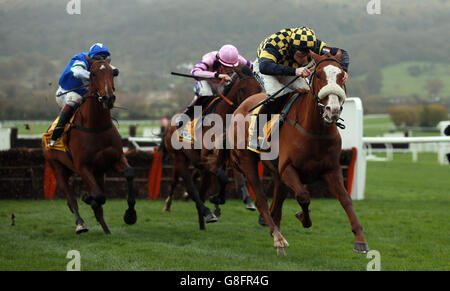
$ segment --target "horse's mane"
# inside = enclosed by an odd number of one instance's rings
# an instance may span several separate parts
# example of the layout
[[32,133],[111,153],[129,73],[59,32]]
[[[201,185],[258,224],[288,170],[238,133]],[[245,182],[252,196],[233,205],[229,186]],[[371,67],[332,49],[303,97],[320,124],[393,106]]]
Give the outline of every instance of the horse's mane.
[[238,76],[241,78],[245,76],[246,77],[254,77],[253,72],[248,66],[244,65],[245,66],[240,67],[238,71],[232,74],[232,82],[231,80],[230,84],[226,85],[223,92],[222,91],[223,95],[227,96],[229,92],[234,85]]

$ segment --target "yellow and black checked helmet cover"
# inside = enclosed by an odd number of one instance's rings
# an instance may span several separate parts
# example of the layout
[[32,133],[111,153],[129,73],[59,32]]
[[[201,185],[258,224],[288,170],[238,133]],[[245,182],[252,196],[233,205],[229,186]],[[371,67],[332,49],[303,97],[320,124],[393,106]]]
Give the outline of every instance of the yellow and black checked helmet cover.
[[292,48],[299,49],[313,49],[317,46],[317,41],[316,36],[313,30],[305,26],[301,27],[293,30],[291,35],[291,39],[290,39]]

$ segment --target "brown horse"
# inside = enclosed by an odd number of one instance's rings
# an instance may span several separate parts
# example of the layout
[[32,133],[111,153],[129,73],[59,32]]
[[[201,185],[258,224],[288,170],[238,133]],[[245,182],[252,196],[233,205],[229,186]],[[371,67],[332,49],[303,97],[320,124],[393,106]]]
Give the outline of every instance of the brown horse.
[[[221,213],[217,205],[225,203],[225,188],[228,182],[228,178],[224,169],[224,163],[218,166],[219,170],[209,168],[208,162],[210,157],[214,155],[213,149],[208,149],[204,147],[200,149],[188,148],[175,149],[172,143],[173,136],[177,134],[175,125],[170,125],[166,130],[164,137],[164,146],[167,151],[172,154],[174,158],[172,187],[166,202],[165,210],[169,210],[174,190],[178,182],[180,176],[183,180],[190,198],[196,203],[199,221],[200,230],[205,230],[205,218],[207,223],[213,222],[217,221],[217,217],[204,204],[205,195],[208,190],[218,183],[220,189],[218,195],[214,196],[211,200],[216,206],[216,214]],[[250,68],[244,66],[235,70],[235,74],[226,94],[226,98],[233,103],[231,104],[222,99],[209,113],[214,113],[221,118],[221,121],[225,123],[226,116],[232,113],[242,101],[249,96],[253,95],[261,91],[261,86],[253,74]],[[200,194],[192,181],[191,172],[188,168],[191,163],[200,170],[201,181]],[[201,135],[202,139],[211,127],[204,125],[201,130]],[[176,114],[172,119],[172,124],[175,124]],[[225,125],[222,129],[226,130]]]
[[[244,174],[255,193],[257,206],[266,223],[270,228],[270,233],[274,239],[274,246],[279,253],[284,253],[288,243],[280,232],[280,225],[282,213],[282,205],[286,195],[283,191],[279,191],[279,181],[292,190],[303,212],[296,215],[306,229],[312,225],[309,211],[310,195],[305,185],[321,178],[337,198],[344,209],[350,222],[352,231],[355,235],[354,250],[361,253],[368,252],[368,247],[361,226],[356,216],[352,205],[352,201],[344,186],[343,177],[339,161],[341,149],[341,139],[336,123],[339,118],[345,98],[342,79],[344,72],[339,63],[341,55],[340,51],[335,57],[327,53],[323,57],[311,52],[312,57],[316,63],[309,90],[299,89],[302,95],[298,97],[285,117],[285,123],[279,130],[279,139],[271,141],[272,147],[278,145],[278,161],[275,180],[274,195],[269,214],[268,206],[262,183],[258,176],[257,165],[261,155],[247,149],[232,149],[225,157],[229,157],[234,167],[238,169]],[[248,110],[266,98],[266,94],[258,94],[249,98],[234,112],[233,121],[240,115],[249,115]],[[228,140],[238,144],[240,140],[248,144],[248,122],[245,127],[245,136],[238,136],[238,129],[228,133]]]
[[110,232],[104,220],[102,206],[105,202],[105,183],[104,179],[105,173],[111,169],[125,175],[129,190],[127,202],[129,207],[125,212],[124,219],[127,224],[134,224],[137,219],[134,207],[135,201],[133,190],[134,169],[130,167],[123,153],[122,141],[117,129],[112,122],[110,110],[113,108],[115,99],[113,73],[111,66],[109,65],[110,59],[100,60],[86,58],[90,66],[90,82],[87,94],[75,115],[69,132],[67,144],[68,152],[46,149],[43,143],[43,151],[45,159],[54,171],[58,187],[66,196],[69,208],[76,218],[76,234],[89,231],[78,211],[78,206],[73,192],[68,184],[69,176],[74,172],[79,174],[83,182],[91,189],[91,194],[83,196],[82,200],[91,206],[97,220],[108,235]]

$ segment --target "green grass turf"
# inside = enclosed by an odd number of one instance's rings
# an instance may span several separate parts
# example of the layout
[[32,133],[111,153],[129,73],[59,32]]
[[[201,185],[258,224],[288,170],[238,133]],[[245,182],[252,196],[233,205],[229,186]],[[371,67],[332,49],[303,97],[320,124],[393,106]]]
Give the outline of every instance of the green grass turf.
[[[126,205],[125,200],[107,200],[105,207],[105,218],[113,235],[105,235],[96,221],[90,208],[79,201],[81,214],[90,229],[87,233],[76,235],[73,215],[69,212],[65,200],[0,200],[0,270],[65,270],[67,262],[66,255],[69,250],[81,251],[81,270],[365,270],[370,260],[365,255],[355,253],[352,249],[354,237],[344,211],[336,199],[313,199],[310,206],[313,224],[310,229],[303,229],[294,214],[301,209],[293,199],[288,199],[283,207],[282,233],[290,244],[287,250],[287,256],[277,255],[267,229],[257,224],[257,213],[245,210],[242,202],[236,200],[227,202],[222,209],[222,215],[216,224],[207,224],[207,231],[199,231],[194,203],[178,200],[173,203],[171,213],[162,213],[163,201],[138,200],[136,205],[138,216],[138,224],[131,226],[125,225],[122,218]],[[412,163],[410,154],[395,154],[393,162],[369,162],[367,170],[366,200],[353,202],[371,249],[381,252],[381,270],[450,270],[449,255],[450,166],[442,166],[437,163],[435,154],[419,154],[419,163]],[[16,215],[16,225],[11,227],[11,212]]]

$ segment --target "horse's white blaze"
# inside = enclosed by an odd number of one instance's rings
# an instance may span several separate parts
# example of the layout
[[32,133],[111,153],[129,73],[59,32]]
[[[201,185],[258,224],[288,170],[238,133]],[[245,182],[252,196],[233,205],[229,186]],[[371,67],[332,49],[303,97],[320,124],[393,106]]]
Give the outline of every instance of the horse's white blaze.
[[330,95],[330,94],[334,94],[338,96],[341,103],[343,103],[346,97],[345,91],[337,84],[337,76],[340,72],[341,74],[341,69],[333,65],[329,65],[324,68],[324,73],[325,71],[327,81],[327,85],[321,88],[318,94],[318,98],[322,99]]
[[100,70],[104,70],[105,68],[105,66],[103,65],[101,65]]
[[324,68],[324,72],[325,72],[328,84],[336,84],[337,76],[341,71],[339,68],[333,65],[329,65]]

